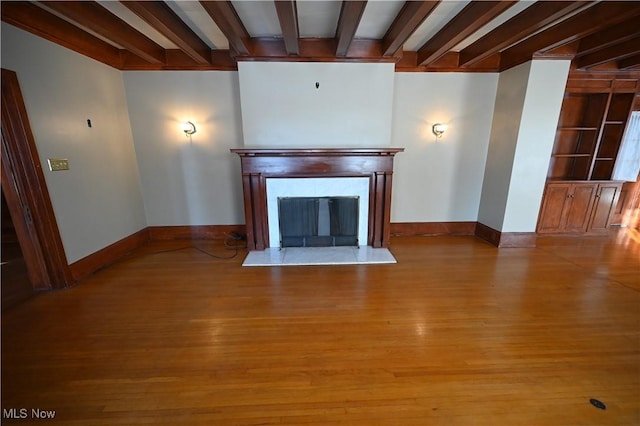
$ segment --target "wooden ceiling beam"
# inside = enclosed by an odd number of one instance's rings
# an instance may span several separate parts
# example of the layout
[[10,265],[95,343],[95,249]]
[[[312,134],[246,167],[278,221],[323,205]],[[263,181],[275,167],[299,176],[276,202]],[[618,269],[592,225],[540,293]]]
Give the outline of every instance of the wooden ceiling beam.
[[[437,7],[440,1],[406,1],[382,40],[358,40],[355,35],[366,6],[367,1],[344,1],[334,38],[308,39],[299,37],[296,0],[273,0],[284,37],[260,40],[249,35],[230,1],[200,1],[203,7],[229,39],[230,49],[223,51],[213,50],[163,1],[126,1],[122,3],[174,43],[180,49],[165,49],[118,17],[96,1],[49,1],[11,1],[2,3],[2,20],[60,45],[119,69],[233,69],[239,54],[243,60],[342,61],[396,62],[403,69],[430,70],[501,71],[537,57],[573,58],[576,66],[597,71],[617,68],[638,70],[640,51],[640,28],[636,23],[640,14],[640,2],[619,1],[593,2],[537,2],[460,52],[451,51],[455,46],[516,2],[472,1],[416,52],[402,52],[402,45]],[[574,12],[566,20],[565,15]]]
[[617,67],[620,69],[629,69],[636,68],[640,67],[640,54],[632,56],[617,61]]
[[616,25],[609,27],[589,36],[585,37],[579,41],[579,46],[576,55],[581,56],[628,40],[640,36],[640,26],[637,17],[635,17],[622,22],[616,24]]
[[287,54],[290,55],[299,55],[300,51],[298,42],[299,36],[299,32],[297,14],[296,0],[276,0],[274,2],[280,25]]
[[1,16],[3,21],[47,40],[118,69],[122,64],[122,58],[120,50],[112,45],[41,8],[30,2],[11,2],[2,2]]
[[603,63],[620,60],[630,56],[634,56],[640,53],[640,36],[615,45],[607,47],[592,53],[580,57],[575,60],[577,68],[587,68],[599,65]]
[[386,56],[392,56],[400,49],[406,41],[435,9],[440,2],[440,0],[436,1],[407,1],[402,8],[387,31],[383,39],[383,54]]
[[230,1],[207,1],[201,0],[200,3],[223,33],[227,39],[231,48],[239,55],[251,55],[251,38]]
[[154,64],[163,64],[166,59],[164,49],[160,46],[130,26],[125,22],[94,1],[44,1],[39,3],[59,14],[68,18],[78,25],[94,32],[147,61]]
[[190,57],[180,49],[166,49],[166,62],[163,64],[152,64],[131,53],[123,52],[123,60],[122,70],[217,70],[228,71],[230,70],[237,71],[237,62],[232,58],[228,49],[220,49],[212,50],[212,59],[211,64],[198,64]]
[[418,51],[418,65],[427,65],[435,61],[449,51],[459,43],[502,13],[514,5],[517,1],[472,1],[459,13],[450,21],[433,37],[422,46]]
[[597,3],[583,11],[559,23],[504,50],[501,55],[501,69],[504,70],[523,63],[531,59],[536,52],[553,49],[565,44],[578,40],[605,28],[636,16],[640,15],[640,2],[610,1],[605,1]]
[[584,6],[582,2],[568,1],[540,1],[535,3],[465,48],[460,51],[460,66],[471,65],[484,59],[537,32],[546,26]]
[[163,35],[195,61],[200,64],[211,64],[211,50],[208,45],[197,36],[190,27],[185,24],[165,2],[161,1],[122,1],[121,3]]
[[349,0],[351,1],[343,1],[336,32],[336,56],[341,57],[345,57],[353,40],[368,1]]

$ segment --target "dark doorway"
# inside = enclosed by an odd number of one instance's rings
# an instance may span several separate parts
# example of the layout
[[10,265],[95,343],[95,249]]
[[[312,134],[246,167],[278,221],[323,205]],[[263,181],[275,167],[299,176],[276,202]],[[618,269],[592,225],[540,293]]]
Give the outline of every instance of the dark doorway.
[[359,197],[279,197],[278,201],[280,240],[280,247],[318,247],[341,246],[358,246],[358,212]]
[[23,253],[19,243],[15,227],[4,194],[2,190],[1,199],[1,232],[0,236],[1,242],[0,260],[1,284],[1,307],[2,311],[14,306],[30,297],[34,292],[33,285],[29,279]]

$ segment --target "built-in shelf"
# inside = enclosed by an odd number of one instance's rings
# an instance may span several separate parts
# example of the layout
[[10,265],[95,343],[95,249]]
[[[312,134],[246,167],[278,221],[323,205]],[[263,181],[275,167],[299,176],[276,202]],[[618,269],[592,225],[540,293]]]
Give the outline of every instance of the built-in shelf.
[[632,107],[634,96],[633,92],[618,93],[612,90],[594,93],[581,90],[576,92],[566,91],[547,177],[548,180],[606,180],[611,178],[626,123]]
[[595,131],[599,130],[599,127],[562,127],[562,128],[558,130],[565,131]]

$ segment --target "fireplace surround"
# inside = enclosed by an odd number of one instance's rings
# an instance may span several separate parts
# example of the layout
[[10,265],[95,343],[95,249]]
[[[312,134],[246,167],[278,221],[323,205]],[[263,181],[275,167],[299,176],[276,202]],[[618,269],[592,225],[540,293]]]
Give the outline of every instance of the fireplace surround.
[[267,201],[267,179],[274,178],[362,177],[367,177],[369,181],[369,188],[367,245],[375,248],[388,247],[390,235],[390,209],[392,185],[393,163],[395,154],[403,152],[404,148],[324,148],[320,149],[230,149],[240,157],[243,188],[244,207],[248,250],[263,250],[270,246]]
[[[358,246],[366,246],[368,241],[369,199],[369,177],[309,177],[301,178],[279,177],[266,179],[268,228],[269,238],[268,248],[281,247],[281,235],[279,223],[282,218],[279,209],[279,198],[286,197],[357,197],[358,221],[357,232]],[[325,227],[323,234],[327,233]],[[302,213],[298,210],[297,214]]]

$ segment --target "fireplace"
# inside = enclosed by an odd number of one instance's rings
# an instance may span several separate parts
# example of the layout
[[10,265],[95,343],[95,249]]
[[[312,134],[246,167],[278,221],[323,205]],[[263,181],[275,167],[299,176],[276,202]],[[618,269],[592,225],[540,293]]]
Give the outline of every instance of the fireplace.
[[247,246],[249,250],[263,250],[269,247],[278,247],[280,243],[280,232],[278,224],[278,197],[358,197],[358,244],[379,248],[389,246],[390,211],[393,165],[395,153],[402,152],[404,148],[360,148],[355,149],[231,149],[241,158],[245,218],[246,222]]

